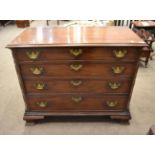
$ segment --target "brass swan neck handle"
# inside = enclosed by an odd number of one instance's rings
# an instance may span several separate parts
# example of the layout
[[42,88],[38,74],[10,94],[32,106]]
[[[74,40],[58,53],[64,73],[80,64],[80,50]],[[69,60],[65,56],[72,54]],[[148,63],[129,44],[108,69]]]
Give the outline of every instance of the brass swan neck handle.
[[76,87],[82,84],[82,81],[80,80],[72,80],[70,83],[74,86]]
[[81,101],[82,101],[82,97],[80,96],[74,96],[72,97],[72,101],[73,101],[77,103]]
[[83,53],[82,49],[70,49],[70,54],[76,57],[77,57]]
[[78,71],[81,69],[82,69],[83,65],[81,64],[71,64],[70,67],[71,70]]

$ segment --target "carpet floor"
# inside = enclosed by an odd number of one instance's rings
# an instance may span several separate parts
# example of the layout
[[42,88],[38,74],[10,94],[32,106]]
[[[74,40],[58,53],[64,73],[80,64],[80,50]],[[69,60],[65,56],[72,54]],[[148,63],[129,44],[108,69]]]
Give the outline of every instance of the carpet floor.
[[[8,43],[25,29],[18,28],[14,25],[8,25],[4,28],[0,27],[0,134],[27,134],[33,134],[37,135],[46,134],[59,134],[63,135],[76,134],[97,135],[101,134],[108,135],[116,135],[125,134],[129,135],[134,134],[147,134],[147,133],[151,125],[155,123],[155,83],[155,60],[149,61],[148,68],[145,68],[143,64],[141,64],[138,73],[131,101],[130,108],[132,118],[129,125],[117,122],[107,121],[91,121],[87,120],[83,121],[48,121],[44,123],[39,123],[33,126],[25,126],[25,121],[23,121],[23,116],[25,107],[17,77],[13,60],[10,49],[5,48]],[[46,21],[33,21],[30,27],[41,26],[46,26]],[[50,26],[56,25],[56,22],[50,22]]]

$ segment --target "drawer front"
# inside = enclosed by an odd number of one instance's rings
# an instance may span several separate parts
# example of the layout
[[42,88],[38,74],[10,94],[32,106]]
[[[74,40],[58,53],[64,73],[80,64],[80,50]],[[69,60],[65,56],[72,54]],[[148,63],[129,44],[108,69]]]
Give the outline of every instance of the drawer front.
[[134,48],[126,47],[122,48],[114,47],[92,47],[74,48],[69,48],[65,47],[63,48],[49,48],[27,49],[18,49],[16,52],[16,56],[19,61],[34,61],[61,60],[72,60],[76,59],[87,60],[95,60],[116,61],[133,60],[137,60],[139,57],[140,52],[138,52],[138,49]]
[[94,77],[98,76],[102,77],[102,76],[106,77],[117,76],[130,76],[134,75],[137,65],[136,63],[116,63],[106,64],[100,63],[102,64],[92,63],[85,63],[77,62],[79,63],[74,63],[56,64],[45,64],[41,63],[35,64],[23,64],[19,67],[21,67],[21,71],[24,76],[38,77],[49,76],[61,77],[68,76],[78,77],[85,76]]
[[28,103],[30,107],[31,111],[74,111],[111,111],[116,110],[121,111],[126,109],[128,100],[127,96],[102,96],[83,96],[76,94],[78,95],[73,94],[75,95],[70,95],[54,96],[48,97],[34,96],[28,97]]
[[98,80],[80,79],[76,79],[64,80],[66,79],[58,80],[44,80],[46,79],[38,80],[39,79],[31,80],[25,80],[24,82],[27,93],[74,93],[97,93],[128,93],[130,89],[131,85],[131,81],[118,79],[114,78],[116,79]]

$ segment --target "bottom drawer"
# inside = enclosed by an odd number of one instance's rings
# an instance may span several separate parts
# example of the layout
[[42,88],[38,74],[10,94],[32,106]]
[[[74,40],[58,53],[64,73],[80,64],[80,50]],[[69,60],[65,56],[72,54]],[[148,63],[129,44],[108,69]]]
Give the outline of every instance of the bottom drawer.
[[112,111],[116,110],[121,111],[126,109],[127,108],[128,98],[127,96],[119,95],[105,95],[107,96],[101,95],[94,96],[90,95],[83,95],[73,94],[71,95],[64,95],[44,96],[28,96],[28,101],[29,107],[31,111],[60,111],[74,111]]

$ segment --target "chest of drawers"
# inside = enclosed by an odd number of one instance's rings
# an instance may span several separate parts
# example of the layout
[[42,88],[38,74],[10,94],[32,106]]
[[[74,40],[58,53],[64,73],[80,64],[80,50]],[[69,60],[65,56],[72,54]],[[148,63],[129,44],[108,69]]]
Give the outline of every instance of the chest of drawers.
[[129,110],[129,104],[131,97],[138,68],[138,63],[142,48],[147,45],[133,32],[125,27],[106,27],[102,28],[98,27],[80,27],[82,28],[77,27],[65,28],[60,27],[58,28],[30,28],[26,30],[13,41],[8,46],[12,51],[25,103],[26,107],[24,118],[27,122],[32,120],[43,119],[48,116],[108,116],[113,119],[129,120],[131,118]]

